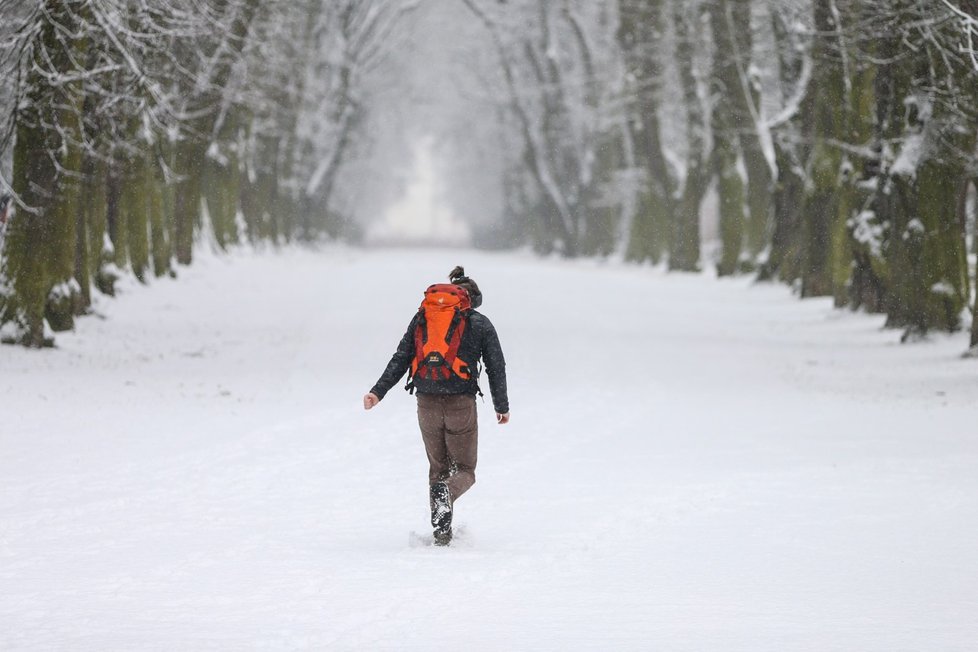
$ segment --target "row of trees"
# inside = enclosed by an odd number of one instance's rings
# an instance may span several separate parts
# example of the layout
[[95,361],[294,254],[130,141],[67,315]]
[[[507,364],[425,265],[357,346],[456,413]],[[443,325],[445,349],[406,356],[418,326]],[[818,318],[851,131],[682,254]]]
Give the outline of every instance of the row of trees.
[[[491,94],[495,99],[501,97],[499,127],[507,161],[504,166],[502,186],[511,239],[523,241],[528,235],[541,251],[557,250],[568,256],[609,253],[618,247],[620,222],[631,218],[630,200],[636,197],[639,171],[648,182],[657,183],[666,164],[660,158],[658,171],[637,169],[631,136],[626,132],[622,86],[622,61],[614,32],[617,19],[612,3],[562,0],[461,0],[490,37],[493,58],[486,58],[486,65],[495,68],[483,76],[499,90]],[[639,111],[655,122],[655,112]],[[654,25],[644,21],[643,27],[653,31]]]
[[[802,296],[833,296],[837,304],[886,313],[889,326],[903,328],[909,338],[932,330],[957,330],[972,300],[965,232],[974,221],[974,185],[978,175],[978,2],[974,0],[606,0],[596,3],[579,0],[462,0],[491,35],[501,73],[495,84],[508,110],[504,128],[513,146],[505,182],[510,229],[521,238],[531,237],[538,249],[572,256],[622,252],[629,260],[665,263],[672,270],[698,270],[704,262],[701,227],[715,211],[719,248],[714,260],[721,275],[748,273],[796,285]],[[716,202],[716,211],[704,210],[706,201]],[[972,342],[978,344],[977,319]]]
[[71,328],[74,316],[89,309],[93,288],[112,295],[115,280],[125,272],[144,279],[173,273],[176,264],[190,265],[201,233],[221,248],[243,240],[277,242],[343,233],[346,219],[335,208],[336,181],[367,109],[359,92],[363,74],[383,61],[394,24],[418,1],[322,0],[0,0],[0,78],[4,79],[3,184],[13,195],[17,211],[6,226],[0,251],[0,324],[3,341],[39,346],[51,342],[45,325],[56,331]]
[[[498,164],[503,223],[489,238],[573,256],[617,255],[688,272],[714,261],[721,275],[747,273],[796,285],[802,296],[833,296],[836,303],[883,313],[910,338],[932,329],[956,330],[973,299],[965,232],[973,222],[978,159],[978,0],[455,0],[453,6],[481,33],[478,56],[460,57],[468,79],[435,80],[461,99],[478,79],[488,111],[455,132],[456,152],[491,151]],[[0,172],[17,205],[0,245],[0,339],[38,346],[50,341],[45,328],[65,329],[90,305],[93,288],[110,294],[119,274],[164,275],[191,261],[201,233],[222,248],[242,240],[278,242],[348,234],[353,226],[339,199],[341,173],[370,139],[364,125],[372,107],[364,79],[380,67],[396,71],[400,26],[419,0],[0,0],[0,115],[8,118],[0,135]],[[715,230],[719,250],[703,252],[704,228]],[[398,102],[416,96],[407,88],[393,88]]]

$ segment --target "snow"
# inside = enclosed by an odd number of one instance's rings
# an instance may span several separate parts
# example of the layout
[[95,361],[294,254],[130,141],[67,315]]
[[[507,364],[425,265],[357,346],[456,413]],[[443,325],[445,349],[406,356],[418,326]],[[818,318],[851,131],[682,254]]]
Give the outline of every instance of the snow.
[[849,220],[847,225],[852,231],[852,236],[855,241],[867,247],[871,256],[878,258],[882,258],[882,249],[885,232],[884,226],[878,223],[875,211],[869,210],[862,210],[857,213]]
[[895,161],[890,171],[892,175],[912,177],[916,175],[917,170],[924,154],[924,133],[913,133],[906,137],[899,155]]
[[919,237],[926,233],[926,228],[921,219],[914,217],[907,224],[904,234],[903,233],[904,240],[909,240],[916,237]]
[[950,297],[955,297],[958,293],[956,288],[947,280],[943,280],[932,285],[931,292],[934,294]]
[[81,288],[76,279],[73,278],[68,281],[65,281],[53,287],[47,298],[52,301],[59,301],[72,298],[81,292]]
[[[780,127],[799,114],[802,103],[808,95],[808,90],[814,66],[812,56],[802,56],[802,65],[798,80],[795,84],[793,94],[785,100],[784,107],[766,123],[764,131],[769,134],[774,130]],[[796,24],[794,29],[798,34],[807,33],[809,29]],[[804,53],[805,47],[800,39],[796,47],[800,54]]]
[[[127,283],[74,333],[59,334],[57,350],[0,349],[0,387],[5,405],[0,441],[0,650],[440,649],[667,650],[973,650],[978,634],[978,456],[975,361],[965,361],[966,333],[901,347],[898,332],[882,330],[883,318],[833,311],[830,300],[796,301],[787,288],[619,265],[454,251],[360,251],[334,249],[210,257],[144,289]],[[360,407],[361,396],[378,377],[426,287],[460,263],[478,281],[508,357],[513,421],[505,427],[493,424],[490,404],[481,405],[480,482],[457,504],[458,545],[445,549],[413,546],[412,532],[427,533],[426,465],[411,398],[397,388],[369,414]]]
[[920,131],[911,133],[904,138],[901,150],[890,171],[892,175],[898,176],[915,177],[919,167],[929,154],[928,149],[928,137],[934,110],[933,100],[922,93],[904,99],[905,108],[909,115],[912,110],[916,112],[914,120],[922,126]]

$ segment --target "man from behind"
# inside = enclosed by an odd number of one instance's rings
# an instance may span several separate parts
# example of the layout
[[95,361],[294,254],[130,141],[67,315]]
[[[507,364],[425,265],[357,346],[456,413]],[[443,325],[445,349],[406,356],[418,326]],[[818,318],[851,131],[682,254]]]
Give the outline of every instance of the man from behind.
[[363,400],[365,410],[371,410],[406,373],[410,371],[407,389],[417,395],[419,424],[429,463],[429,493],[434,540],[437,545],[446,545],[452,540],[452,521],[455,501],[474,485],[478,442],[476,395],[482,395],[479,387],[480,361],[484,362],[497,421],[501,425],[510,421],[504,356],[494,327],[488,318],[475,310],[482,304],[482,294],[477,284],[466,276],[462,267],[457,267],[448,275],[451,283],[431,285],[426,291],[424,299],[381,377]]

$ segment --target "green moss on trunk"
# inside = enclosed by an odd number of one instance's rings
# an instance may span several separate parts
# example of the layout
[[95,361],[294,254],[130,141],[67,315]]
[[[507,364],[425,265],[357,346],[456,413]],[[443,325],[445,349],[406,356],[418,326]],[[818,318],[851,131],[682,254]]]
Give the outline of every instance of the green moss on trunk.
[[[836,200],[835,215],[831,223],[831,242],[829,256],[829,263],[831,271],[831,290],[835,306],[842,307],[850,304],[850,281],[853,257],[849,219],[856,210],[857,197],[851,172],[841,177]],[[842,163],[843,170],[847,170],[851,164],[847,160]]]
[[668,230],[667,225],[670,219],[670,205],[659,192],[650,191],[640,193],[635,217],[633,221],[625,259],[636,262],[643,262],[648,261],[655,264],[659,263],[663,255],[663,248],[668,239]]
[[843,155],[837,143],[847,140],[847,114],[846,69],[838,53],[846,48],[839,38],[841,28],[832,7],[832,0],[814,0],[814,20],[817,33],[813,46],[814,70],[804,118],[804,135],[814,143],[809,166],[809,182],[806,186],[802,212],[802,264],[801,268],[802,296],[837,296],[837,261],[833,258],[839,251],[840,219],[844,223],[848,216],[841,213],[846,207],[839,204],[838,187],[844,182]]
[[803,203],[804,191],[804,178],[799,174],[801,153],[796,143],[787,143],[776,137],[775,149],[778,171],[778,176],[774,190],[774,227],[771,243],[771,249],[767,264],[761,269],[760,276],[763,280],[777,278],[791,284],[801,276],[801,217],[800,208]]
[[160,277],[170,273],[170,261],[171,255],[170,240],[164,196],[165,191],[161,173],[156,157],[153,157],[145,169],[145,182],[147,189],[152,262],[154,276]]
[[199,142],[186,140],[176,144],[174,148],[174,165],[181,178],[174,188],[174,247],[177,263],[185,265],[191,264],[193,256],[194,233],[200,222],[201,190],[201,174],[206,147]]
[[918,176],[918,212],[926,233],[921,259],[920,284],[916,289],[920,315],[917,322],[923,327],[951,331],[960,329],[960,314],[970,299],[970,294],[965,240],[953,201],[966,179],[960,167],[929,160],[921,169]]
[[[13,156],[13,189],[26,205],[12,221],[4,246],[5,274],[11,283],[12,295],[5,298],[0,309],[0,322],[15,322],[20,330],[19,341],[30,346],[42,346],[49,343],[44,334],[45,315],[49,310],[57,328],[71,328],[75,299],[69,295],[68,303],[49,301],[52,289],[73,279],[78,245],[76,238],[77,214],[80,209],[81,141],[80,113],[82,104],[81,82],[66,76],[73,70],[75,60],[86,44],[74,37],[77,20],[72,7],[49,0],[45,4],[33,46],[46,51],[45,60],[27,72],[26,86],[28,90],[15,115],[15,142]],[[65,74],[58,86],[50,86],[49,78]]]
[[225,161],[207,160],[204,165],[204,194],[215,240],[222,249],[239,241],[236,217],[238,205],[240,173],[238,169],[236,156],[230,155]]
[[124,179],[120,176],[122,171],[112,168],[107,181],[107,211],[108,233],[112,245],[111,262],[121,270],[128,266],[128,239],[127,212],[125,208],[123,195]]
[[124,221],[127,228],[127,240],[131,270],[140,282],[146,282],[150,254],[149,231],[149,205],[147,177],[148,159],[141,154],[130,160],[122,186],[120,204],[125,217]]
[[836,209],[834,189],[828,188],[816,193],[812,192],[806,195],[803,231],[802,280],[801,293],[802,297],[824,296],[833,294],[833,283],[830,271],[832,226],[836,213]]
[[[715,136],[715,157],[717,168],[717,190],[719,202],[721,253],[717,266],[718,274],[722,276],[738,273],[743,249],[746,223],[744,182],[739,170],[736,148],[728,130],[721,128]],[[718,108],[716,112],[722,116],[722,110]]]
[[885,218],[892,224],[887,255],[891,284],[887,305],[887,326],[906,328],[904,338],[914,338],[933,330],[954,331],[961,327],[960,315],[970,300],[970,282],[967,261],[965,229],[959,214],[959,199],[971,176],[972,154],[975,150],[978,133],[973,124],[963,128],[958,107],[949,105],[947,84],[954,86],[955,92],[970,91],[973,106],[976,98],[972,71],[963,68],[956,72],[958,79],[946,77],[946,72],[935,65],[941,60],[941,53],[930,52],[931,60],[924,56],[916,58],[914,67],[891,67],[880,92],[881,120],[891,141],[899,143],[898,160],[891,167],[877,200]]

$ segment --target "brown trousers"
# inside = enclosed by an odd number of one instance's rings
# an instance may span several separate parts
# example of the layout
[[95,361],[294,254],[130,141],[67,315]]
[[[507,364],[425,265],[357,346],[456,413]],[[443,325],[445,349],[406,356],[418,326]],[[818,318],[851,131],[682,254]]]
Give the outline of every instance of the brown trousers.
[[477,462],[478,429],[477,412],[475,396],[466,394],[446,395],[418,394],[418,419],[429,463],[429,484],[443,481],[448,485],[452,500],[456,500],[475,483],[475,469]]

